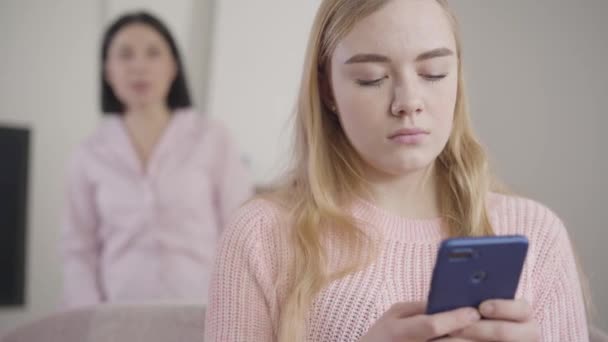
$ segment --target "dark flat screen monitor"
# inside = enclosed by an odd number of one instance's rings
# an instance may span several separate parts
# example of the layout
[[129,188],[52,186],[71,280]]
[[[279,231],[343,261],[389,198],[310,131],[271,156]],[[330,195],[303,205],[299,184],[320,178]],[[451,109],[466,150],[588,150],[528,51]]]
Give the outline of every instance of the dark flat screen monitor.
[[26,278],[25,260],[26,252],[27,203],[30,133],[28,129],[0,126],[0,229],[1,233],[0,240],[0,306],[4,307],[11,306],[20,306],[24,305]]

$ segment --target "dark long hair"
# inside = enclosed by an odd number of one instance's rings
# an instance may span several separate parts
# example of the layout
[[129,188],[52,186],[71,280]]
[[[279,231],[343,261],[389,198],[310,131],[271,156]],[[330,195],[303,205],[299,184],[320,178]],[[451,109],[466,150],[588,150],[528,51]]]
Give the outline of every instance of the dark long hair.
[[168,29],[164,23],[153,15],[144,11],[128,13],[121,16],[110,25],[104,35],[103,40],[101,54],[101,106],[104,114],[116,114],[121,115],[125,112],[125,107],[116,96],[113,90],[105,77],[104,69],[108,54],[109,47],[114,37],[120,30],[129,25],[134,24],[145,24],[159,33],[169,45],[172,54],[177,66],[177,71],[176,76],[171,86],[167,99],[166,99],[168,107],[172,110],[191,106],[191,101],[184,73],[183,64],[176,43]]

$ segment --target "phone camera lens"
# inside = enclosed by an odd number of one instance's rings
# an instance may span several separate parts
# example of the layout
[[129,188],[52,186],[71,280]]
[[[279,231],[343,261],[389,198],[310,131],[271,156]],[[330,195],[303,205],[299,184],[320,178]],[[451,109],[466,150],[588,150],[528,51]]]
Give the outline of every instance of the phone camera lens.
[[471,280],[472,282],[476,284],[480,283],[486,279],[487,275],[487,273],[483,271],[477,271],[472,275]]

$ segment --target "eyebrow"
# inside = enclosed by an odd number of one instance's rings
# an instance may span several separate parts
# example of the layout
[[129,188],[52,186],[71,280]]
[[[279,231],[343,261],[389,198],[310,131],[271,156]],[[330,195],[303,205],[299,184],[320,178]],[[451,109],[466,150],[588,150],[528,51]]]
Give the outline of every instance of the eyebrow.
[[434,58],[450,56],[454,55],[454,52],[448,48],[442,47],[443,48],[439,48],[428,51],[419,55],[416,59],[417,62]]
[[389,58],[385,56],[376,54],[358,54],[353,56],[344,63],[346,64],[367,63],[386,63],[391,62]]
[[[357,54],[348,59],[344,64],[369,63],[389,63],[391,59],[386,56],[377,54]],[[418,62],[430,59],[435,58],[450,56],[454,55],[454,52],[448,48],[442,47],[425,52],[421,54],[417,57],[415,61]]]

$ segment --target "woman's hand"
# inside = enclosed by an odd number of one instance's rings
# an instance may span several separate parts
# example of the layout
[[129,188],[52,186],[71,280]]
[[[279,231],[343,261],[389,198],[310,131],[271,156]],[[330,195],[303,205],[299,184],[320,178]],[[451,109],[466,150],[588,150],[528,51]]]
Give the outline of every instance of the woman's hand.
[[532,317],[532,307],[524,300],[490,300],[481,304],[479,311],[484,319],[477,322],[450,336],[476,341],[496,341],[507,342],[511,341],[524,342],[535,342],[540,340],[540,331],[538,326]]
[[471,341],[465,337],[446,337],[452,333],[465,329],[480,321],[480,316],[478,311],[473,308],[464,308],[432,315],[425,315],[426,303],[417,303],[398,303],[394,305],[379,318],[359,342],[395,342],[442,341],[464,342],[465,341]]

